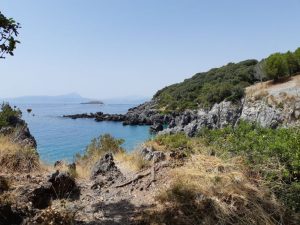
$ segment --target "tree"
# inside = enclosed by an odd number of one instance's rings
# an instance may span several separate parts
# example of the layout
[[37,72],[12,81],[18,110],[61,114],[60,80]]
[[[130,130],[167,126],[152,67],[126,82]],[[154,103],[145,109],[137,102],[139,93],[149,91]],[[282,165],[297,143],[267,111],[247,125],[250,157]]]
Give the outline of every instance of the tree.
[[9,18],[5,17],[0,11],[0,58],[6,58],[4,57],[6,54],[13,55],[13,51],[15,50],[16,46],[17,43],[21,43],[15,38],[18,36],[18,29],[20,28],[20,24],[15,21],[11,18]]
[[0,128],[7,126],[15,126],[18,122],[21,117],[22,113],[19,109],[13,108],[7,103],[3,103],[0,108]]
[[300,71],[300,48],[298,48],[294,53],[294,55],[296,59],[298,62],[299,67],[299,71],[298,72]]
[[296,57],[292,52],[288,51],[285,55],[286,60],[289,72],[290,77],[291,76],[298,72],[299,70],[299,63]]
[[272,79],[275,81],[276,81],[281,77],[283,77],[287,75],[288,73],[288,65],[286,60],[283,54],[277,53],[270,55],[265,61],[264,66],[264,70],[268,78]]

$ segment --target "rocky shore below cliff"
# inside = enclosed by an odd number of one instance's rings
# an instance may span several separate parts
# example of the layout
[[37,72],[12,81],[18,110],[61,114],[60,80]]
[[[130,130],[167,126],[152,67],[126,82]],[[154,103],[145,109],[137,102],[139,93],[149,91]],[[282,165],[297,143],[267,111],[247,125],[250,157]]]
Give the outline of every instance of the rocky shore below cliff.
[[84,118],[94,119],[98,122],[105,121],[114,121],[121,122],[125,125],[150,125],[150,131],[162,134],[169,134],[173,133],[184,132],[189,136],[193,136],[199,131],[204,128],[214,129],[221,128],[229,125],[234,126],[241,120],[257,123],[264,127],[276,128],[280,126],[295,126],[299,124],[300,110],[300,97],[296,96],[290,97],[281,93],[281,96],[277,96],[274,102],[274,96],[265,96],[259,99],[248,96],[237,102],[224,101],[217,103],[209,110],[200,108],[196,110],[186,110],[183,112],[174,112],[167,114],[162,114],[158,109],[157,103],[153,100],[140,105],[134,108],[129,109],[126,114],[104,114],[103,112],[87,114],[65,115],[64,117],[75,119]]
[[93,119],[97,122],[108,121],[118,122],[122,122],[124,126],[129,125],[149,125],[152,132],[157,132],[163,130],[163,125],[170,123],[173,118],[177,115],[176,113],[172,114],[163,115],[157,110],[156,101],[150,101],[133,108],[130,108],[126,114],[107,114],[102,112],[92,113],[88,113],[68,115],[63,115],[64,118],[79,119]]

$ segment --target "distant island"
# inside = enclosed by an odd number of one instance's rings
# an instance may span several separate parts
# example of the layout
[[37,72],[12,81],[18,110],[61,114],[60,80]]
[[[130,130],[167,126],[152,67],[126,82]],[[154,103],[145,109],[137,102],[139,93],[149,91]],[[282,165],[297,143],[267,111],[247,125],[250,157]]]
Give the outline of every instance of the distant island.
[[102,101],[96,100],[91,100],[93,101],[83,102],[79,104],[97,104],[101,105],[104,104]]

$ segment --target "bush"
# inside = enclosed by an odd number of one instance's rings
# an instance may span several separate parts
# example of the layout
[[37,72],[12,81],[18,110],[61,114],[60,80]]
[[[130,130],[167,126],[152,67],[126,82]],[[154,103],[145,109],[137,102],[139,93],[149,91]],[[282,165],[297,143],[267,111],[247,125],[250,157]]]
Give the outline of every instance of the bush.
[[159,135],[155,137],[154,141],[158,143],[159,145],[163,145],[168,151],[181,150],[191,150],[190,142],[190,138],[186,136],[186,134],[182,132],[183,133],[178,133],[169,135],[167,134],[163,135]]
[[125,150],[120,146],[124,143],[124,139],[117,139],[113,137],[109,134],[104,134],[92,140],[90,144],[87,146],[85,151],[83,155],[78,154],[75,156],[75,160],[77,165],[76,170],[77,171],[79,176],[84,177],[86,177],[90,175],[90,171],[92,167],[101,156],[108,152],[111,152],[115,154],[125,152]]
[[264,66],[264,70],[268,78],[276,81],[280,78],[285,76],[288,75],[288,65],[286,59],[283,54],[277,53],[270,55],[265,61]]
[[295,211],[300,212],[300,207],[298,194],[300,194],[294,190],[298,190],[300,179],[300,128],[283,128],[275,129],[263,128],[257,125],[244,122],[242,122],[235,128],[229,127],[217,130],[206,130],[199,133],[199,136],[203,138],[210,145],[214,146],[220,154],[227,152],[230,156],[235,155],[241,155],[246,159],[248,164],[253,171],[259,174],[266,180],[269,186],[285,204]]
[[0,116],[0,130],[2,127],[9,126],[15,126],[21,117],[22,114],[20,110],[18,109],[14,109],[7,103],[3,103],[1,107]]
[[89,145],[87,146],[84,154],[82,157],[83,159],[87,158],[86,159],[90,158],[95,157],[99,158],[100,157],[104,154],[108,152],[116,153],[124,150],[121,146],[124,142],[124,140],[122,139],[116,139],[109,134],[105,134],[103,135],[102,135],[97,138],[93,139]]

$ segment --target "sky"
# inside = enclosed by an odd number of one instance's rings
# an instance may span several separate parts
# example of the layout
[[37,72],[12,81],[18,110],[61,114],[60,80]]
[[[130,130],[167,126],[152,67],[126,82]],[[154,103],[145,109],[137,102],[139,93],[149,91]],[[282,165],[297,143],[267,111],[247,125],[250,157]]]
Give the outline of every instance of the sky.
[[85,97],[101,99],[133,96],[150,97],[158,90],[168,85],[182,81],[196,73],[206,71],[212,68],[251,58],[261,59],[272,53],[293,50],[300,46],[300,21],[299,16],[300,0],[251,0],[246,1],[236,0],[99,0],[0,0],[0,11],[8,17],[12,17],[21,24],[19,39],[21,43],[15,51],[15,56],[0,60],[0,98],[15,97],[29,95],[59,95],[72,92],[76,92]]

